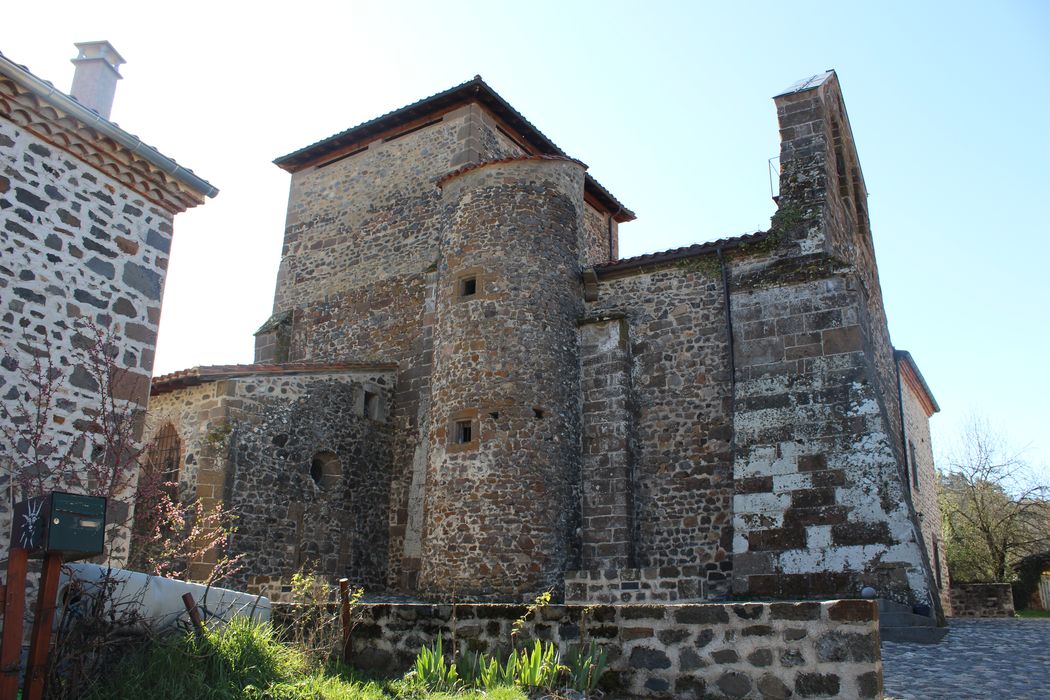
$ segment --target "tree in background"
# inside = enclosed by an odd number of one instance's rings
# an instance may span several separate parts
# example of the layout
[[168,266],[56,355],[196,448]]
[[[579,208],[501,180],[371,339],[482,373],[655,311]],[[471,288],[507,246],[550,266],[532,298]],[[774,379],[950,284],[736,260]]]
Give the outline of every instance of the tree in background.
[[1050,549],[1050,486],[1039,481],[1030,467],[986,421],[975,417],[969,420],[955,449],[947,456],[948,471],[942,473],[940,494],[947,558],[952,580],[962,582],[1009,582],[1014,576],[1013,566],[1024,556]]

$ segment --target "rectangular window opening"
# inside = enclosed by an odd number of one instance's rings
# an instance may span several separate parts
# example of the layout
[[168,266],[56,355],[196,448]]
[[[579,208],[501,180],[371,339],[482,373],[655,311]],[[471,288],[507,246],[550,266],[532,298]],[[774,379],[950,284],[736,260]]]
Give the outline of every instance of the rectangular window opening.
[[456,442],[459,444],[464,444],[472,442],[473,438],[472,422],[468,420],[464,421],[456,421],[455,432]]
[[919,485],[918,465],[917,463],[915,445],[909,440],[909,455],[911,463],[912,473],[912,481],[913,487],[917,489]]
[[366,390],[364,393],[363,412],[366,417],[375,418],[376,394]]
[[461,280],[460,289],[460,296],[465,297],[474,296],[477,292],[477,281],[476,277],[471,277]]

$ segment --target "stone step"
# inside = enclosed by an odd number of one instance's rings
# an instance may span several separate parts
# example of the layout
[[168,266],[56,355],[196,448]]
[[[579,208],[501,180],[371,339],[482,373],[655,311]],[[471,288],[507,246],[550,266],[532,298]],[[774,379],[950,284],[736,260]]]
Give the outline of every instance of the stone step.
[[880,636],[882,641],[919,644],[935,644],[941,641],[948,633],[948,627],[927,627],[923,626],[917,627],[907,626],[905,627],[894,627],[880,628]]
[[913,608],[909,605],[886,599],[879,599],[879,607],[880,613],[893,612],[904,612],[911,613]]
[[880,613],[879,628],[894,627],[936,627],[936,620],[933,618],[914,614],[910,612],[886,612]]

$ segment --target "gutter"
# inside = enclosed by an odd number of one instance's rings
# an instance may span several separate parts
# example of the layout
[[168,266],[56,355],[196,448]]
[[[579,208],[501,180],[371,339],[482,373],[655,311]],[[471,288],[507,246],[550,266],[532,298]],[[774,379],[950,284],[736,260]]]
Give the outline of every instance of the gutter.
[[115,141],[135,154],[141,157],[168,175],[202,195],[213,198],[219,193],[217,188],[158,151],[81,104],[50,84],[42,80],[0,54],[0,70],[18,84],[50,105],[70,114],[80,121]]

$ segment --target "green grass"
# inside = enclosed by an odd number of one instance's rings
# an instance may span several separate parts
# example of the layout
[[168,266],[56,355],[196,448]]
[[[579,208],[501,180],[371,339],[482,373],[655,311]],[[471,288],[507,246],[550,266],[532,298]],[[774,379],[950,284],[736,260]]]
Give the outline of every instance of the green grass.
[[193,698],[204,700],[379,700],[387,698],[406,700],[437,700],[445,698],[460,700],[526,700],[524,693],[514,688],[501,688],[488,693],[430,694],[409,679],[383,680],[369,679],[342,665],[318,668],[296,649],[282,643],[269,625],[253,623],[240,619],[221,629],[209,630],[205,640],[199,640],[192,634],[159,640],[125,659],[105,681],[81,693],[84,700],[117,700],[121,699],[178,700]]
[[1021,618],[1035,619],[1036,618],[1050,618],[1050,611],[1044,610],[1026,609],[1017,611],[1016,615]]

